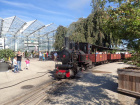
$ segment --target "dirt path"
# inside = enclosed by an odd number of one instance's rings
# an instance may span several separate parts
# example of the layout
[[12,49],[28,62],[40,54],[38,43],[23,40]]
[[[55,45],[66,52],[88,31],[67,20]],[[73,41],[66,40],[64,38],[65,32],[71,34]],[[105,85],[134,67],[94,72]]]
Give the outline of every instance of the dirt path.
[[[117,72],[117,68],[127,67],[131,65],[127,65],[121,62],[114,62],[116,63],[111,63],[97,66],[91,70],[80,75],[81,78],[77,79],[71,80],[67,83],[62,85],[62,86],[55,91],[51,93],[51,97],[46,98],[40,105],[46,105],[50,104],[50,105],[54,104],[67,105],[138,105],[138,103],[139,99],[123,94],[118,93],[117,90],[117,78],[118,80]],[[100,72],[97,72],[98,71]]]

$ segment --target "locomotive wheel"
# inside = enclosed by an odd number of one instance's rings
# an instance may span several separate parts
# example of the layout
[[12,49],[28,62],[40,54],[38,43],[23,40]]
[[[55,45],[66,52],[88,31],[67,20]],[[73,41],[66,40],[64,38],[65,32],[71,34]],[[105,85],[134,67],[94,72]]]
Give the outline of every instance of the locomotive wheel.
[[101,66],[103,63],[104,62],[101,62]]
[[54,76],[54,80],[61,80],[57,75],[55,72]]
[[108,64],[109,62],[107,59],[106,63]]
[[93,65],[89,65],[88,68],[91,69],[95,66]]
[[89,68],[86,64],[84,68],[86,69],[84,71],[88,70]]
[[72,76],[68,79],[74,79],[75,78],[75,74],[74,76]]
[[74,77],[77,73],[77,71],[74,71]]

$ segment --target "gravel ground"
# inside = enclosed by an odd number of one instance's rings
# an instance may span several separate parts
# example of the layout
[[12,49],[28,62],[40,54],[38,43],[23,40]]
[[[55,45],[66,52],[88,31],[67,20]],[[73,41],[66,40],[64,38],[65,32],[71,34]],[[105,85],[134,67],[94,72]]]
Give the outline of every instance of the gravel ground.
[[[125,94],[118,93],[117,90],[118,85],[117,82],[118,77],[117,74],[117,68],[130,66],[123,63],[122,63],[114,62],[116,63],[112,63],[103,65],[96,66],[94,69],[87,72],[81,73],[79,73],[80,78],[75,79],[71,80],[67,83],[61,84],[60,88],[59,86],[55,91],[48,93],[50,94],[49,97],[44,100],[40,105],[63,105],[140,105],[140,99],[136,99],[135,97],[129,96]],[[98,70],[101,73],[97,73]],[[101,71],[104,71],[103,74]],[[104,72],[107,71],[108,73]],[[108,69],[109,67],[109,71]],[[95,70],[96,72],[94,72]]]

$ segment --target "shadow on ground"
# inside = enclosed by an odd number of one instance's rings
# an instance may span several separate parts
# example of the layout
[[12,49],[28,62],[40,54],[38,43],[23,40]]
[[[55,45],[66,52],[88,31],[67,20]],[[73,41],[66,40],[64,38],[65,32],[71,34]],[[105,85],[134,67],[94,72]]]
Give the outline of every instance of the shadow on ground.
[[[85,105],[83,104],[90,105],[120,105],[120,103],[112,94],[112,96],[105,91],[105,89],[109,90],[113,92],[117,92],[117,84],[114,80],[115,76],[107,74],[100,76],[99,76],[92,74],[88,73],[84,73],[83,77],[73,81],[74,82],[70,82],[63,84],[62,85],[62,86],[57,88],[56,90],[48,94],[55,96],[51,98],[49,97],[49,104],[59,104],[76,105]],[[48,99],[46,99],[46,103],[48,100]]]
[[49,76],[53,78],[52,79],[56,80],[54,79],[56,79],[54,73],[55,75],[56,70],[55,69],[53,70],[48,70]]

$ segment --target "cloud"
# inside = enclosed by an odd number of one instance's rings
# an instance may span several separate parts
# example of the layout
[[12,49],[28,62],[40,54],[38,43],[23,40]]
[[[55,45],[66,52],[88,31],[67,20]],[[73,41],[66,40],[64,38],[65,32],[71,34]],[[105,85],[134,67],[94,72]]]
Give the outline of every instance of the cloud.
[[67,16],[72,17],[71,15],[65,13],[53,11],[42,8],[36,6],[32,4],[22,3],[17,2],[13,2],[5,0],[0,0],[0,2],[10,5],[15,6],[20,8],[29,9],[31,10],[32,9],[38,10],[44,12],[54,14]]
[[1,18],[5,18],[9,17],[14,16],[15,13],[16,15],[16,16],[23,20],[24,21],[28,22],[29,21],[35,20],[36,19],[40,21],[42,23],[47,24],[54,23],[58,25],[62,23],[66,26],[70,24],[72,22],[76,21],[76,20],[72,18],[68,18],[63,16],[64,17],[57,15],[55,16],[51,15],[47,15],[36,13],[32,13],[32,14],[28,12],[24,11],[16,10],[4,10],[0,12],[2,13],[0,14],[4,17]]
[[59,4],[60,7],[61,5],[61,7],[70,9],[74,10],[78,10],[83,8],[87,5],[89,4],[90,7],[91,0],[65,0],[63,4]]
[[[61,24],[59,23],[69,23],[70,24],[72,22],[77,21],[75,19],[67,18],[68,17],[55,16],[51,16],[40,14],[36,14],[39,18],[39,20],[47,21],[46,20],[49,22],[53,22],[57,24],[57,23]],[[35,15],[35,14],[34,13],[34,15]]]
[[[0,0],[0,5],[5,4],[7,5],[2,7],[4,7],[4,8],[0,10],[1,16],[6,17],[10,17],[14,15],[15,15],[20,18],[26,21],[30,21],[35,19],[43,21],[43,24],[45,21],[48,25],[48,22],[51,23],[53,22],[59,25],[60,24],[64,24],[65,26],[71,23],[72,22],[76,21],[78,17],[87,17],[83,14],[88,14],[88,10],[87,8],[90,4],[91,0],[57,0],[37,0],[34,2],[32,2],[32,0],[27,3],[26,3],[23,1],[22,0],[17,2],[17,1],[4,0]],[[12,8],[12,9],[9,8],[13,7]],[[37,2],[39,1],[39,3]]]
[[28,12],[16,10],[10,10],[12,9],[8,10],[5,10],[5,9],[1,11],[0,10],[1,16],[4,16],[1,18],[8,18],[6,17],[16,16],[24,20],[25,21],[30,21],[35,19],[31,17],[33,17],[33,14],[31,14]]

